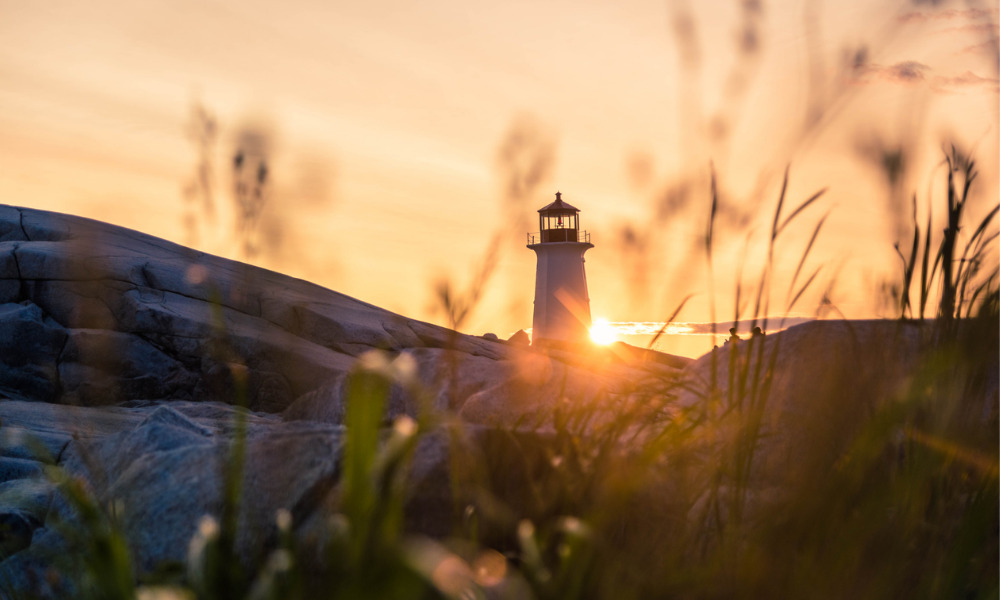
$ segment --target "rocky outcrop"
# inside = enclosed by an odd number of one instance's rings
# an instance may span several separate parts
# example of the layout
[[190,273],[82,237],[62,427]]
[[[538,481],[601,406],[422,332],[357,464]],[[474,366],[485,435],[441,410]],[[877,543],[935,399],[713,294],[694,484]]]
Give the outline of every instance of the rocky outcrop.
[[[140,233],[83,218],[0,205],[0,580],[12,588],[53,598],[66,595],[50,572],[64,557],[83,552],[69,533],[80,518],[78,507],[55,485],[68,476],[99,506],[115,506],[138,573],[146,572],[165,562],[182,560],[202,515],[220,516],[223,477],[239,414],[246,424],[246,468],[238,554],[250,565],[275,541],[274,511],[286,508],[307,532],[339,485],[347,374],[366,351],[379,350],[403,372],[389,392],[384,425],[403,415],[422,419],[430,415],[495,426],[529,423],[551,429],[549,413],[567,397],[615,402],[644,378],[677,372],[676,365],[625,359],[610,353],[537,352],[524,344],[466,335],[404,317],[301,280],[198,252]],[[447,476],[452,440],[433,432],[423,437],[412,464],[411,525],[427,533],[447,534],[453,507]],[[479,429],[467,428],[473,447]]]
[[[0,473],[0,599],[12,591],[48,598],[73,597],[81,568],[81,557],[92,551],[87,538],[98,532],[60,485],[67,481],[80,482],[93,507],[109,507],[124,538],[137,576],[165,566],[183,564],[204,517],[221,518],[224,474],[231,471],[236,414],[242,414],[246,424],[246,443],[234,553],[246,567],[258,564],[278,541],[277,511],[289,511],[298,545],[316,543],[337,505],[346,432],[344,426],[305,420],[283,421],[279,416],[250,412],[221,403],[180,401],[123,407],[74,407],[10,400],[0,403],[3,461],[17,460],[29,467]],[[407,529],[442,537],[451,531],[455,500],[449,481],[455,442],[441,430],[421,436],[407,470]],[[515,443],[491,430],[468,425],[463,431],[460,454],[478,451],[507,458],[517,464],[524,462],[515,456],[532,445],[532,434],[524,433]],[[524,488],[528,472],[508,477],[511,490]],[[48,463],[58,464],[58,470],[42,475]]]
[[[823,472],[823,461],[844,451],[845,432],[855,432],[892,399],[918,397],[917,383],[922,372],[939,370],[950,361],[941,361],[935,351],[950,352],[953,360],[956,350],[943,343],[933,322],[870,320],[830,320],[805,323],[775,334],[728,343],[698,359],[683,371],[676,405],[710,407],[717,417],[727,413],[737,419],[759,418],[761,444],[757,447],[754,463],[759,481],[777,485]],[[996,421],[1000,387],[995,367],[979,373],[957,373],[956,379],[976,382],[969,390],[956,390],[955,405],[983,424]],[[997,364],[997,339],[994,332],[965,332],[950,343],[961,345],[968,335],[985,335],[985,341],[971,346],[991,349],[992,357],[979,356],[967,364],[984,365]]]
[[[739,432],[751,418],[760,419],[753,485],[772,490],[829,458],[815,448],[832,449],[841,441],[823,436],[848,430],[873,409],[873,404],[912,386],[934,343],[925,325],[883,322],[817,322],[720,348],[694,362],[615,344],[605,350],[529,346],[524,331],[504,343],[495,336],[472,337],[386,311],[301,280],[194,251],[139,233],[81,218],[0,206],[0,599],[5,592],[46,598],[72,597],[74,572],[66,560],[86,553],[82,511],[65,486],[79,485],[86,499],[115,513],[137,575],[184,560],[204,515],[220,518],[224,503],[224,473],[231,468],[236,433],[245,428],[245,458],[235,555],[246,565],[257,565],[279,536],[275,519],[278,510],[288,511],[298,545],[314,543],[339,507],[351,374],[361,360],[369,370],[391,374],[381,424],[383,437],[391,440],[395,430],[390,425],[413,426],[405,414],[425,428],[406,472],[408,529],[437,537],[452,534],[456,511],[474,507],[483,517],[480,534],[502,538],[515,528],[530,503],[536,514],[573,514],[568,508],[592,490],[558,486],[569,467],[582,470],[595,467],[591,449],[580,440],[602,427],[602,452],[622,452],[663,430],[663,423],[712,424],[691,439],[692,456],[703,442],[709,464],[719,456],[727,432]],[[997,372],[973,376],[977,384],[974,409],[996,422]],[[486,481],[491,495],[458,498],[453,475]],[[683,475],[684,461],[674,463],[657,477]],[[620,428],[613,426],[624,409],[635,419]],[[491,534],[486,522],[505,524]]]
[[[408,319],[310,283],[251,266],[201,253],[140,233],[78,217],[5,206],[0,211],[0,393],[11,398],[93,406],[133,400],[211,400],[245,404],[256,410],[279,413],[296,399],[346,371],[357,356],[368,349],[450,348],[467,355],[499,359],[507,356],[505,345]],[[247,380],[238,386],[233,373]]]
[[[466,399],[491,387],[504,386],[532,350],[495,340],[465,335],[404,317],[292,277],[194,251],[147,235],[91,220],[41,211],[0,206],[0,397],[86,406],[115,405],[130,401],[213,401],[244,405],[255,411],[278,413],[290,408],[291,420],[310,415],[333,423],[342,405],[339,383],[359,355],[371,349],[414,353],[424,385],[440,389],[434,407],[460,411]],[[571,380],[591,389],[607,387],[602,383],[595,385],[592,370],[568,354],[554,357],[558,363],[574,362]],[[521,391],[525,401],[544,403],[550,395],[534,385]],[[391,402],[391,414],[414,413],[416,406],[400,397]],[[629,377],[626,361],[604,362],[604,370],[621,367],[624,379]],[[552,384],[568,374],[551,368]],[[496,415],[489,411],[491,422],[520,415]],[[483,410],[465,411],[472,418]]]
[[[148,572],[163,561],[182,560],[201,516],[220,514],[222,472],[230,447],[235,413],[240,410],[223,404],[183,402],[137,407],[71,407],[11,401],[0,403],[0,416],[7,428],[17,428],[19,435],[6,437],[2,453],[32,456],[23,460],[39,465],[52,460],[60,465],[60,474],[81,481],[97,506],[113,503],[138,572]],[[294,507],[318,480],[336,473],[341,431],[332,427],[307,423],[283,424],[277,416],[249,414],[244,489],[251,490],[254,502],[248,502],[242,515],[248,534],[269,536],[274,530],[274,512],[281,507]],[[0,535],[0,547],[9,558],[0,563],[0,580],[24,584],[22,589],[40,590],[50,568],[70,573],[58,555],[81,550],[71,525],[82,520],[76,506],[55,490],[54,481],[38,474],[12,478],[0,485],[0,523],[22,519],[24,526]],[[34,431],[47,413],[51,417],[42,435],[62,442],[55,457],[33,455]],[[238,541],[246,557],[263,546],[259,538]],[[56,587],[49,591],[58,598],[64,591]]]

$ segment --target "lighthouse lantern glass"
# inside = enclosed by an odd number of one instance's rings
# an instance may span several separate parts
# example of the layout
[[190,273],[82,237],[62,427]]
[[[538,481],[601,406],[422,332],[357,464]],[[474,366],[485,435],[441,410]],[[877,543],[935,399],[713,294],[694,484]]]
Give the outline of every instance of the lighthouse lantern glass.
[[541,240],[543,243],[548,242],[576,242],[578,238],[578,216],[575,212],[569,211],[551,212],[541,213],[540,218]]
[[563,214],[561,215],[547,215],[542,218],[541,228],[544,230],[561,229],[569,229],[573,230],[577,229],[577,216],[570,214]]

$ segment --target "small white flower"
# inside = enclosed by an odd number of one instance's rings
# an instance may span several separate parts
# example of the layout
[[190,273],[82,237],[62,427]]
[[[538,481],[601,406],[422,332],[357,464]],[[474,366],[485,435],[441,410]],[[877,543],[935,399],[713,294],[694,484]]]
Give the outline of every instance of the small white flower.
[[136,600],[195,600],[195,595],[189,590],[175,586],[167,586],[159,585],[157,586],[145,586],[139,587],[136,591]]
[[394,432],[403,437],[410,437],[417,433],[418,427],[416,421],[407,415],[402,415],[394,421],[393,426]]
[[392,365],[394,371],[397,378],[400,382],[410,382],[415,378],[418,370],[418,364],[414,357],[409,352],[402,352],[393,360]]
[[287,532],[291,529],[292,521],[292,517],[291,512],[284,508],[281,508],[276,511],[276,521],[278,529],[283,532]]
[[519,538],[524,539],[533,537],[535,532],[535,528],[533,524],[530,520],[524,519],[519,522],[517,530],[517,534]]
[[358,358],[358,364],[361,369],[368,371],[379,373],[384,373],[388,371],[390,364],[385,353],[379,350],[370,350],[361,354]]

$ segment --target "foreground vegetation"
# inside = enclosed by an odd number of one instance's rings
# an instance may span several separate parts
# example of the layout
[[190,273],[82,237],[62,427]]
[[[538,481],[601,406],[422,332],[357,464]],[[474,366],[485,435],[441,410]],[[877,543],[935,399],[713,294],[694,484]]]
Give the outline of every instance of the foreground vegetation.
[[[932,245],[930,222],[922,232],[914,219],[913,248],[902,257],[903,273],[896,298],[902,319],[918,322],[918,342],[886,340],[873,354],[890,362],[905,354],[915,357],[909,377],[886,389],[845,380],[814,388],[808,406],[833,407],[849,417],[825,420],[792,458],[793,469],[773,468],[774,431],[768,428],[781,337],[754,339],[711,354],[707,387],[673,378],[641,391],[609,417],[601,404],[560,403],[543,421],[479,436],[474,444],[462,423],[434,414],[400,418],[387,430],[381,422],[390,387],[396,383],[418,396],[428,394],[405,359],[373,353],[358,362],[347,383],[346,440],[337,500],[326,520],[322,545],[304,543],[287,511],[276,515],[280,535],[264,562],[247,566],[236,557],[235,538],[241,502],[245,423],[238,422],[224,478],[224,511],[201,521],[185,565],[167,565],[136,583],[127,543],[111,509],[91,498],[81,484],[53,468],[49,474],[79,513],[85,531],[66,531],[78,549],[62,566],[80,597],[108,599],[196,598],[207,599],[323,598],[701,598],[828,597],[997,598],[998,586],[997,334],[1000,323],[992,212],[962,239],[962,213],[975,172],[974,164],[953,154],[948,159],[948,218],[943,239]],[[419,440],[430,433],[447,435],[451,445],[452,534],[434,539],[407,529],[407,472]],[[788,212],[783,191],[775,209],[767,262],[751,297],[753,315],[768,314],[772,259],[782,232],[813,205],[819,193]],[[784,308],[792,309],[817,277],[805,271],[809,251],[823,224],[820,218],[799,261]],[[712,218],[704,241],[711,266]],[[926,307],[937,305],[936,319],[923,321]]]

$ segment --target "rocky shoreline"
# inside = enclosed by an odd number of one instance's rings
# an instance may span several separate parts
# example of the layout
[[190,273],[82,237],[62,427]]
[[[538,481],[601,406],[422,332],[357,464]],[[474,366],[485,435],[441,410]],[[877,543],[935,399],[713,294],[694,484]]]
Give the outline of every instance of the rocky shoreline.
[[[436,538],[448,534],[455,510],[450,478],[456,456],[477,453],[493,461],[544,450],[567,431],[565,414],[580,406],[592,410],[578,430],[584,433],[621,410],[648,407],[651,421],[725,396],[747,373],[768,371],[767,404],[759,409],[767,434],[753,475],[762,487],[774,486],[797,471],[818,467],[801,461],[801,447],[818,442],[830,421],[861,420],[877,398],[890,397],[910,384],[930,341],[926,325],[891,321],[817,321],[720,349],[694,362],[625,348],[586,352],[555,348],[543,353],[525,346],[462,334],[401,316],[301,280],[191,250],[153,237],[91,220],[4,205],[0,209],[0,583],[0,596],[26,592],[54,599],[70,588],[51,573],[60,556],[73,550],[65,529],[81,519],[57,488],[67,477],[79,481],[98,504],[117,506],[138,577],[166,562],[183,562],[203,515],[218,515],[223,507],[222,475],[237,432],[245,442],[244,491],[236,553],[249,566],[276,544],[275,512],[289,511],[297,540],[314,539],[337,496],[342,470],[348,380],[362,355],[392,370],[382,423],[387,433],[400,417],[431,427],[419,439],[407,477],[407,529]],[[504,467],[502,485],[515,489],[546,478],[560,465],[548,457],[528,467]],[[984,423],[996,422],[997,373],[981,383],[986,395],[972,400]],[[845,390],[835,407],[813,392],[819,388]]]

